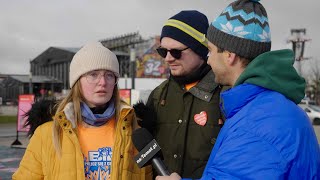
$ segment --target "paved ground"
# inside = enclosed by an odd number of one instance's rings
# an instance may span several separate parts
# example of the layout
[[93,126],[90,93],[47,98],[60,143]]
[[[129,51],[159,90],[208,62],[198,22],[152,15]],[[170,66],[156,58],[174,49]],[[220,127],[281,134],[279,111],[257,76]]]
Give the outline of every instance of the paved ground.
[[316,125],[318,126],[313,126],[318,140],[319,146],[320,144],[320,125]]
[[[29,141],[27,137],[26,138],[26,133],[20,133],[18,139],[22,144],[23,145],[11,147],[11,145],[16,139],[16,125],[14,124],[0,124],[0,180],[9,180],[18,167],[21,159],[24,153],[26,147]],[[315,131],[318,139],[319,145],[320,143],[320,126],[314,126]]]
[[19,135],[18,140],[23,144],[21,145],[16,145],[11,147],[11,145],[16,139],[16,124],[12,123],[14,124],[0,124],[0,180],[9,180],[18,167],[21,159],[25,151],[25,147],[26,147],[29,141],[24,132],[20,132]]

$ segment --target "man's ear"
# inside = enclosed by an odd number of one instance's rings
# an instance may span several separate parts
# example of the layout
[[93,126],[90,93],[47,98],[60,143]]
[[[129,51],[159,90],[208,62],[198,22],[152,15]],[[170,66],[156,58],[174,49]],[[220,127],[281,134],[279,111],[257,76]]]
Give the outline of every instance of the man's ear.
[[228,64],[230,65],[234,65],[236,62],[236,54],[228,51],[224,51],[225,56]]

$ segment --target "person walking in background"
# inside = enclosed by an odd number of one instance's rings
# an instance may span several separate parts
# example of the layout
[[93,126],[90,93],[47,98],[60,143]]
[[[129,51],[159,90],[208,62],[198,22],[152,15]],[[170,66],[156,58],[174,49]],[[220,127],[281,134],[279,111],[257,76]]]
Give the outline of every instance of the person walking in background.
[[69,94],[57,105],[57,109],[52,121],[50,120],[36,128],[35,133],[29,133],[32,137],[18,169],[13,175],[13,179],[102,179],[121,180],[134,179],[138,180],[145,179],[152,179],[152,170],[150,166],[140,169],[133,159],[135,150],[130,137],[133,130],[138,127],[135,119],[134,110],[129,106],[120,100],[117,83],[119,76],[119,66],[117,56],[99,42],[94,43],[89,43],[80,49],[74,56],[70,65],[70,74],[69,81],[71,89]]
[[[288,49],[271,51],[271,41],[269,24],[265,8],[256,0],[237,0],[229,5],[211,24],[207,33],[209,52],[208,62],[215,73],[215,81],[224,85],[232,85],[231,89],[220,94],[223,102],[221,108],[225,115],[226,120],[212,151],[202,179],[313,179],[320,179],[320,152],[315,133],[306,113],[296,105],[304,98],[305,80],[299,76],[293,66],[294,60],[294,52]],[[168,179],[181,179],[175,172],[169,177],[157,177],[157,180]]]
[[195,178],[199,178],[203,172],[213,145],[214,145],[222,123],[222,118],[219,106],[219,95],[221,90],[221,86],[214,82],[214,75],[209,65],[206,64],[208,54],[206,34],[208,26],[208,18],[203,14],[194,10],[187,10],[178,13],[167,20],[162,29],[160,40],[160,47],[156,50],[169,66],[170,70],[170,78],[162,83],[152,91],[148,99],[147,104],[148,110],[155,113],[155,115],[142,110],[141,106],[134,106],[138,117],[142,119],[141,126],[146,127],[151,131],[162,149],[165,164],[167,165],[169,170],[178,172],[185,177]]

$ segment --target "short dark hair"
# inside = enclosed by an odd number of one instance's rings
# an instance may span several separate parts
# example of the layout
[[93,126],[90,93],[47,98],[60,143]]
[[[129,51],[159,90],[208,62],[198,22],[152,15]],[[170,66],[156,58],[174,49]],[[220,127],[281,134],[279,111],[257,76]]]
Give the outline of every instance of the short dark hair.
[[[246,67],[253,59],[244,58],[244,57],[237,55],[235,56],[238,56],[243,63],[244,67]],[[220,53],[224,52],[226,50],[217,46],[217,52]]]

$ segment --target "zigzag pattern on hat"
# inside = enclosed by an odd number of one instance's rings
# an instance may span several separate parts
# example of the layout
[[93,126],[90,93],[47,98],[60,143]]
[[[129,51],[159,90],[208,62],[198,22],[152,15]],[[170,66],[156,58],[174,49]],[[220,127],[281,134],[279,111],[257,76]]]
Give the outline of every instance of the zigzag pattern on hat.
[[[236,1],[232,3],[231,2],[230,6],[226,7],[229,8],[227,7],[232,7],[234,11],[242,10],[248,14],[251,12],[253,12],[253,11],[252,7],[248,6],[243,6],[236,4],[238,5],[234,4],[238,2]],[[262,16],[260,15],[264,16],[266,15],[259,13],[261,12],[255,12],[257,15]],[[254,2],[253,0],[249,0],[249,1]],[[261,5],[260,2],[259,4]],[[246,0],[242,0],[244,1]]]
[[218,47],[222,48],[231,52],[235,53],[240,56],[245,58],[252,59],[265,52],[270,51],[271,47],[271,36],[270,29],[267,16],[267,13],[262,4],[258,2],[260,0],[237,0],[232,3],[228,5],[225,9],[211,24],[208,30],[207,36],[208,40]]
[[[228,34],[242,38],[248,39],[260,42],[270,42],[271,40],[270,28],[267,26],[263,28],[253,23],[247,25],[243,25],[243,23],[237,20],[236,19],[232,21],[232,23],[228,20],[227,20],[225,16],[220,16],[211,24],[215,27]],[[255,31],[252,30],[254,29]]]
[[244,25],[251,24],[249,23],[254,23],[258,24],[262,27],[269,26],[268,20],[267,17],[266,17],[262,15],[262,17],[258,15],[258,16],[253,12],[248,13],[243,10],[244,9],[234,10],[233,7],[229,6],[222,12],[220,16],[226,15],[224,16],[226,16],[228,20],[232,20],[236,19],[240,21]]

